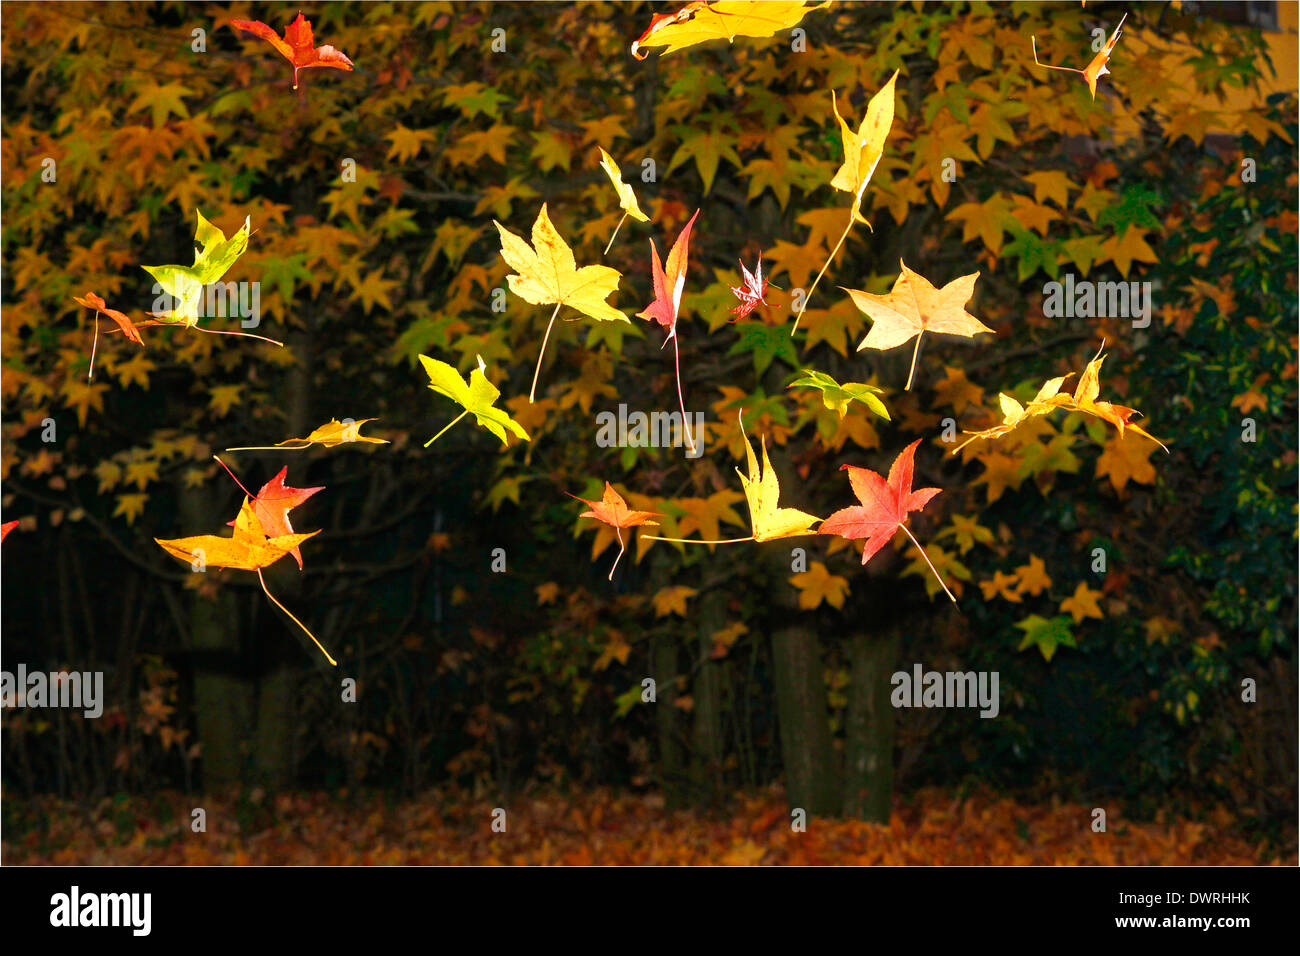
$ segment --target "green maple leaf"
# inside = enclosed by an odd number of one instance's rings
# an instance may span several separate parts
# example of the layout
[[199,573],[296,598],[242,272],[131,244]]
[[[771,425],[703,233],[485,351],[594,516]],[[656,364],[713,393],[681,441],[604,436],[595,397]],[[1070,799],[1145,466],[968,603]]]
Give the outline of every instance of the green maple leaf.
[[195,241],[201,248],[195,250],[194,264],[189,267],[177,265],[142,266],[144,270],[154,277],[164,292],[179,302],[181,306],[171,312],[157,315],[160,320],[196,325],[199,317],[198,310],[204,287],[221,279],[246,249],[251,231],[251,217],[247,217],[242,228],[228,239],[196,209],[197,221]]
[[1078,647],[1070,630],[1071,617],[1064,615],[1046,619],[1038,615],[1030,615],[1013,626],[1025,631],[1025,636],[1016,650],[1024,650],[1031,646],[1037,646],[1046,661],[1051,661],[1058,646]]
[[818,371],[805,369],[787,388],[802,387],[810,387],[820,390],[825,407],[836,412],[841,419],[845,417],[849,404],[853,401],[859,401],[867,405],[872,412],[886,420],[890,420],[889,411],[877,396],[882,390],[876,387],[861,383],[837,383],[831,376]]
[[1158,207],[1162,204],[1160,194],[1139,184],[1133,184],[1125,188],[1118,202],[1114,203],[1102,210],[1096,221],[1099,226],[1114,226],[1116,236],[1122,237],[1131,226],[1159,229],[1163,228],[1163,224],[1152,211],[1152,207]]
[[419,359],[430,379],[430,388],[462,406],[466,410],[426,443],[425,448],[467,414],[473,414],[479,424],[507,444],[506,429],[525,441],[530,440],[526,431],[503,410],[493,407],[501,392],[484,375],[485,365],[480,357],[478,367],[471,372],[468,381],[462,379],[456,369],[449,364],[420,354]]
[[798,357],[790,340],[789,332],[781,327],[764,325],[756,323],[748,323],[739,327],[740,340],[729,350],[728,355],[736,355],[747,351],[753,353],[753,359],[756,372],[761,376],[774,359],[779,357],[793,367],[797,367]]
[[1061,243],[1056,240],[1044,240],[1016,224],[1008,224],[1007,229],[1015,239],[1002,247],[1001,256],[1018,257],[1018,280],[1023,281],[1041,268],[1046,273],[1053,279],[1057,278],[1059,271],[1059,256],[1061,252]]

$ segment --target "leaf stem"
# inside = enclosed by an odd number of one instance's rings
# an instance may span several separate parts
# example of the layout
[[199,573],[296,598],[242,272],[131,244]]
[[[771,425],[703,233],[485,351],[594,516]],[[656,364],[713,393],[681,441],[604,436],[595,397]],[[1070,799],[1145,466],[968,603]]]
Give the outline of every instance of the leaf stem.
[[656,540],[674,543],[714,545],[746,542],[755,541],[752,535],[748,537],[731,539],[717,540],[686,539],[662,537],[650,535],[642,535],[642,540]]
[[229,468],[219,457],[214,454],[212,457],[223,467],[236,483],[245,493],[249,498],[254,498],[258,497],[254,495],[245,488],[239,480]]
[[692,455],[695,454],[695,447],[690,433],[689,420],[684,404],[680,374],[680,367],[677,330],[675,323],[672,336],[674,347],[675,371],[679,401],[679,405],[682,416],[682,428]]
[[540,369],[546,346],[555,321],[562,304],[557,302],[556,307],[550,319],[543,341],[539,355],[532,385],[529,397],[529,403],[533,405],[536,386],[540,372]]
[[449,423],[426,443],[425,443],[423,447],[427,448],[439,437],[453,426],[468,414],[469,410],[467,409]]
[[337,666],[337,661],[332,658],[312,633],[296,616],[281,604],[269,590],[266,585],[261,568],[256,570],[263,589],[272,602],[294,621],[311,639],[332,666]]
[[283,347],[283,343],[276,340],[250,333],[224,330],[206,329],[193,325],[192,328],[196,331],[208,334],[228,335],[253,338],[259,340],[272,344],[278,347]]
[[797,316],[791,332],[792,338],[796,332],[800,321],[820,280],[849,235],[854,223],[854,219],[851,211],[848,224],[836,245],[816,277],[804,300],[803,306]]
[[602,255],[607,255],[618,232],[628,215],[629,214],[625,211],[615,228],[607,245]]
[[94,336],[92,342],[92,351],[88,373],[88,381],[93,380],[93,368],[97,346],[97,342],[99,331],[99,313],[97,310],[93,319],[94,325]]
[[620,551],[613,564],[609,573],[608,580],[612,581],[613,574],[626,549],[625,544],[621,536],[621,529],[615,526],[616,535],[620,545]]
[[956,603],[956,599],[939,574],[930,560],[924,549],[905,525],[901,524],[899,526],[908,536],[921,553],[923,558],[929,566],[932,572],[954,604]]
[[920,343],[923,333],[918,333],[915,344],[907,383],[905,387],[905,391],[909,391],[912,384],[918,356]]
[[295,446],[280,445],[272,446],[247,446],[235,447],[224,449],[228,452],[233,452],[247,450],[275,450],[279,451],[304,450],[310,447],[310,442],[306,444]]

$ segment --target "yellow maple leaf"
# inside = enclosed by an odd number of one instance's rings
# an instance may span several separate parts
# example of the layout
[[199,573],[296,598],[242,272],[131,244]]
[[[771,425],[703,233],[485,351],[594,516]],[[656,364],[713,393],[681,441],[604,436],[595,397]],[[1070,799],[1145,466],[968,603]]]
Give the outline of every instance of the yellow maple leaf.
[[687,614],[687,601],[699,593],[696,589],[685,586],[671,586],[659,590],[652,599],[656,617],[666,617],[672,614],[685,618]]
[[268,537],[250,499],[245,497],[230,537],[199,535],[176,539],[153,539],[168,553],[201,571],[209,567],[231,568],[255,571],[267,596],[307,634],[333,666],[337,664],[306,626],[282,605],[267,588],[261,571],[282,558],[302,543],[321,532],[293,533]]
[[604,300],[617,289],[621,275],[617,270],[604,266],[586,266],[578,268],[571,249],[556,230],[547,213],[547,205],[543,204],[532,228],[531,245],[493,219],[500,236],[502,257],[516,273],[507,276],[507,282],[512,292],[531,304],[555,304],[542,345],[530,395],[530,403],[534,398],[537,378],[549,335],[560,309],[567,305],[598,321],[631,320]]
[[134,520],[142,513],[149,496],[145,494],[122,494],[116,496],[116,506],[111,517],[124,517],[128,524],[133,524]]
[[808,12],[828,6],[827,2],[809,8],[804,0],[715,0],[715,2],[689,2],[674,14],[655,14],[649,27],[630,47],[631,56],[641,61],[649,54],[645,47],[663,47],[663,55],[716,39],[732,41],[737,37],[766,38],[797,25]]
[[1052,580],[1047,576],[1043,561],[1035,555],[1030,555],[1029,563],[1016,569],[1015,574],[1019,578],[1018,593],[1022,595],[1027,594],[1035,596],[1050,587]]
[[822,519],[795,509],[778,507],[779,481],[766,452],[765,438],[761,440],[763,466],[761,472],[751,444],[744,435],[741,427],[746,451],[749,475],[745,476],[737,470],[750,511],[754,542],[763,542],[779,538],[813,534],[808,525]]
[[1102,596],[1102,591],[1089,589],[1086,583],[1080,582],[1073,595],[1060,603],[1059,609],[1072,615],[1075,623],[1080,623],[1086,618],[1103,619],[1103,614],[1098,603],[1097,599]]
[[616,191],[620,207],[625,211],[615,228],[605,249],[607,254],[622,223],[629,216],[639,221],[645,222],[650,220],[641,210],[632,187],[623,181],[619,167],[611,155],[598,145],[601,160],[600,165],[609,177]]
[[813,561],[808,570],[791,576],[790,583],[800,590],[799,606],[804,609],[815,609],[824,601],[836,608],[842,608],[849,590],[849,582],[845,577],[831,574],[821,561]]
[[1152,445],[1129,436],[1115,435],[1107,442],[1096,463],[1096,474],[1099,478],[1104,476],[1108,477],[1116,491],[1121,491],[1130,480],[1140,484],[1152,484],[1156,476],[1155,468],[1148,460],[1154,449]]
[[1022,598],[1014,588],[1017,582],[1017,574],[1006,574],[1000,571],[996,571],[992,579],[979,582],[985,601],[991,600],[994,596],[999,596],[1011,602],[1022,603]]
[[816,276],[792,327],[791,336],[797,329],[803,314],[820,280],[846,240],[856,221],[871,226],[861,214],[860,207],[865,190],[881,158],[894,116],[895,83],[898,75],[897,69],[883,87],[872,97],[858,131],[853,131],[838,112],[837,96],[832,89],[832,104],[834,116],[839,123],[845,159],[831,180],[832,188],[853,194],[849,219],[842,234]]
[[359,430],[362,425],[379,419],[371,418],[355,421],[348,419],[341,422],[333,419],[329,422],[315,429],[306,438],[291,438],[271,446],[244,446],[226,449],[226,451],[259,450],[302,450],[314,444],[319,444],[325,447],[334,447],[342,444],[363,443],[385,444],[389,441],[359,434]]
[[909,390],[913,379],[921,337],[926,331],[970,337],[976,334],[994,332],[964,308],[972,296],[979,272],[958,277],[939,289],[919,274],[911,270],[900,260],[900,274],[888,296],[846,289],[856,306],[873,320],[873,327],[858,347],[859,351],[867,348],[886,350],[899,346],[916,337],[911,367],[905,391]]
[[856,221],[866,223],[859,210],[863,194],[881,158],[894,115],[895,84],[898,74],[897,69],[887,82],[872,98],[857,131],[853,131],[838,112],[837,96],[832,92],[833,112],[840,126],[845,159],[831,180],[831,186],[835,189],[853,194],[854,198],[851,214]]

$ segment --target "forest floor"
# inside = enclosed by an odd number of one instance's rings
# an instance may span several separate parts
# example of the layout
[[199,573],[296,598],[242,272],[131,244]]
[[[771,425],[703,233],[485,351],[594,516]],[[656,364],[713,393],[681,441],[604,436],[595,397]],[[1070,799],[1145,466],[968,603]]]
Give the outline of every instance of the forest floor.
[[[597,790],[573,795],[532,795],[512,800],[506,810],[505,833],[492,830],[494,803],[435,793],[410,801],[333,792],[262,797],[259,791],[232,800],[179,794],[109,798],[92,807],[66,801],[5,799],[3,864],[234,864],[368,865],[373,864],[721,864],[942,864],[946,865],[1013,864],[1296,864],[1296,855],[1273,852],[1244,840],[1233,814],[1220,808],[1196,820],[1127,821],[1119,810],[1108,809],[1107,833],[1092,832],[1093,808],[1068,803],[1022,804],[987,792],[961,796],[929,788],[897,800],[889,827],[846,820],[810,820],[805,832],[792,832],[790,815],[778,790],[736,796],[728,814],[666,808],[662,796]],[[206,833],[190,829],[195,807],[205,810]]]

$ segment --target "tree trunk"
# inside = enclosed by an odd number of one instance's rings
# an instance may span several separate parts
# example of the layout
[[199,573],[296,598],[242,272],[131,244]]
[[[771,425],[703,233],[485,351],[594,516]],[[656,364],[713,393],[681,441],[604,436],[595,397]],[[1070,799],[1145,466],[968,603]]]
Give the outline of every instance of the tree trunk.
[[776,576],[771,597],[773,614],[778,623],[772,634],[773,677],[776,690],[779,727],[788,803],[791,809],[802,808],[811,816],[837,816],[841,809],[841,792],[837,757],[832,746],[823,660],[819,638],[812,627],[813,617],[798,608],[795,592],[786,579],[789,575],[788,552],[779,545],[772,545],[779,561],[772,566]]
[[[239,634],[235,597],[230,587],[222,587],[215,598],[210,599],[196,591],[190,592],[189,608],[191,652],[194,663],[194,704],[198,738],[201,744],[203,788],[209,792],[225,790],[242,783],[244,762],[242,747],[250,729],[252,687],[239,670]],[[181,526],[196,529],[220,527],[222,519],[210,496],[203,489],[181,488],[179,495]],[[209,567],[204,574],[222,573]]]
[[846,725],[844,815],[888,825],[891,810],[893,771],[894,714],[890,699],[892,674],[896,665],[900,636],[896,627],[887,624],[887,630],[877,634],[858,633],[849,643],[851,674]]
[[720,588],[712,588],[701,598],[697,617],[698,645],[701,661],[693,684],[694,716],[691,778],[697,799],[708,805],[716,804],[723,792],[722,767],[724,749],[722,730],[722,683],[721,662],[712,659],[713,633],[726,625],[727,594]]
[[[272,636],[278,643],[264,651],[270,662],[270,670],[263,669],[258,688],[258,709],[254,758],[255,779],[272,793],[291,787],[296,777],[295,720],[296,691],[304,677],[299,648],[303,642],[289,634]],[[308,329],[289,336],[289,344],[298,360],[288,376],[287,403],[288,435],[306,435],[311,427],[312,382],[311,377],[314,314],[309,306],[303,310]],[[285,582],[275,584],[277,596],[288,604],[302,594],[301,576],[282,573],[276,576]],[[296,627],[275,608],[269,608],[273,615],[262,629]],[[300,477],[296,484],[306,485],[305,478]],[[298,474],[305,468],[305,460],[299,467]],[[282,567],[293,558],[284,558]]]

